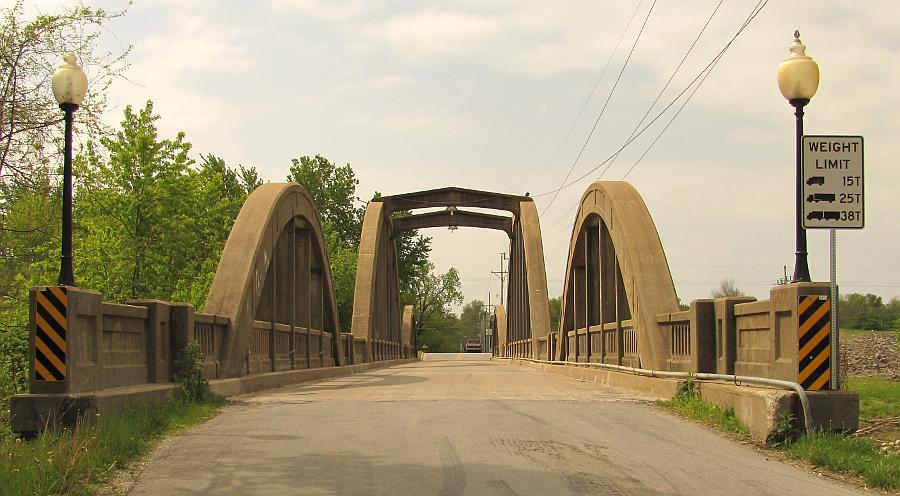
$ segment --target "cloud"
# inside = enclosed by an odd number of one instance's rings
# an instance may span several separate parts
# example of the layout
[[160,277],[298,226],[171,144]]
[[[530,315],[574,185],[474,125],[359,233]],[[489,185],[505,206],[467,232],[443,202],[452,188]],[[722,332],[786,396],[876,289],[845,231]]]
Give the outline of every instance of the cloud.
[[438,136],[456,135],[467,132],[475,128],[475,124],[465,117],[455,115],[438,110],[417,110],[413,111],[387,111],[375,114],[354,111],[346,113],[341,119],[344,124],[363,127],[374,126],[380,129],[398,133],[420,133],[427,132],[434,133]]
[[383,45],[403,57],[411,57],[461,55],[477,53],[495,41],[501,32],[501,27],[498,21],[491,17],[458,11],[430,9],[398,14],[379,22],[372,22],[361,26],[358,32],[369,45]]
[[413,86],[416,82],[413,78],[395,75],[388,75],[384,76],[373,78],[366,82],[367,87],[379,90],[402,88]]
[[284,12],[297,12],[312,17],[330,21],[342,21],[358,17],[373,7],[376,2],[369,0],[272,0],[271,6],[277,11]]

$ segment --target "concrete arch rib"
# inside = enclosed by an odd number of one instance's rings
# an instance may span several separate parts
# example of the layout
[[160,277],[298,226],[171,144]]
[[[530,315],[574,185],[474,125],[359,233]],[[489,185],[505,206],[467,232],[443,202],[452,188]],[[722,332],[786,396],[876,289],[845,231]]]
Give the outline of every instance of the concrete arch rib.
[[550,331],[549,301],[545,263],[539,216],[537,209],[533,201],[521,201],[520,206],[519,219],[523,245],[525,282],[527,290],[527,317],[530,328],[531,349],[530,358],[539,358],[538,347],[538,340],[547,338]]
[[508,341],[507,330],[507,319],[505,309],[503,305],[494,305],[494,313],[492,321],[492,326],[493,334],[495,337],[495,346],[494,355],[501,357],[507,356]]
[[597,272],[591,273],[591,253],[597,241],[589,242],[587,234],[593,228],[606,232],[592,234],[602,247],[604,235],[608,234],[616,262],[600,260],[599,267],[618,267],[615,278],[620,280],[621,288],[610,293],[617,293],[623,289],[627,302],[627,309],[623,309],[635,331],[640,365],[646,368],[665,369],[668,350],[666,337],[657,331],[656,314],[679,311],[677,298],[668,263],[656,227],[641,196],[631,184],[621,181],[599,181],[590,185],[583,195],[570,240],[561,313],[562,317],[558,343],[560,354],[566,353],[567,331],[591,325],[595,322],[585,322],[579,318],[596,304],[605,305],[603,301],[589,302],[594,296],[600,301],[607,296],[593,294],[591,285],[596,284]]
[[[293,284],[296,287],[300,271],[305,270],[309,277],[315,277],[321,298],[316,298],[315,309],[310,297],[303,308],[287,299],[288,294],[299,296],[291,290],[285,294],[271,297],[279,301],[273,303],[292,310],[280,313],[290,315],[287,319],[279,319],[280,324],[320,326],[320,331],[333,333],[333,343],[340,343],[337,307],[325,240],[324,240],[320,217],[308,192],[296,183],[271,183],[259,186],[245,201],[224,247],[208,296],[204,312],[232,319],[233,332],[229,332],[224,344],[224,377],[235,377],[245,374],[245,361],[249,353],[252,329],[273,263],[278,264],[281,261],[293,268]],[[298,315],[305,311],[305,322],[280,322],[280,320],[297,320]],[[291,233],[298,238],[289,241],[284,235]],[[334,353],[335,360],[340,360],[341,353]],[[296,239],[305,240],[302,248]],[[293,249],[294,253],[285,250]]]
[[382,341],[399,344],[401,319],[399,303],[399,282],[397,272],[396,250],[391,234],[390,212],[383,201],[370,201],[367,206],[364,218],[360,240],[354,291],[354,298],[351,331],[355,337]]

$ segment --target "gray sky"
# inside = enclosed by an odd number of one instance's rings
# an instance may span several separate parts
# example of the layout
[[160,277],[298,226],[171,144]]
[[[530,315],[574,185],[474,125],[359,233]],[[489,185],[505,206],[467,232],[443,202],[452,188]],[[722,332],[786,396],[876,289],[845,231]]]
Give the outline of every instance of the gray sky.
[[[119,122],[124,105],[154,100],[164,137],[184,129],[197,154],[215,153],[231,164],[255,165],[266,180],[283,181],[293,157],[318,153],[339,164],[350,163],[360,180],[359,197],[455,186],[534,196],[558,188],[598,117],[652,1],[455,1],[445,2],[322,0],[221,1],[138,0],[125,18],[109,26],[121,42],[134,45],[128,78],[112,87],[110,122]],[[659,231],[679,296],[685,301],[707,296],[722,278],[732,278],[743,291],[763,299],[784,268],[792,273],[794,245],[794,165],[792,109],[778,92],[775,75],[797,28],[822,73],[820,89],[807,109],[807,134],[860,134],[866,139],[866,228],[838,233],[838,274],[843,292],[872,292],[889,298],[900,294],[898,169],[900,89],[900,3],[882,1],[772,0],[736,41],[678,118],[627,177],[644,197]],[[596,167],[624,143],[719,2],[659,0],[607,107],[571,176],[578,177]],[[547,210],[551,196],[536,197],[541,219],[550,295],[560,295],[575,204],[592,179],[620,180],[636,162],[672,115],[667,113],[613,162],[563,191]],[[458,267],[467,300],[498,294],[499,253],[508,249],[504,234],[463,228],[423,230],[434,238],[432,260],[439,270]],[[726,0],[651,115],[670,102],[731,38],[757,2]],[[828,280],[828,231],[809,231],[810,266],[813,280]],[[636,15],[569,140],[563,141],[637,6]],[[104,8],[120,8],[125,2],[103,1]],[[110,34],[104,43],[119,43]]]

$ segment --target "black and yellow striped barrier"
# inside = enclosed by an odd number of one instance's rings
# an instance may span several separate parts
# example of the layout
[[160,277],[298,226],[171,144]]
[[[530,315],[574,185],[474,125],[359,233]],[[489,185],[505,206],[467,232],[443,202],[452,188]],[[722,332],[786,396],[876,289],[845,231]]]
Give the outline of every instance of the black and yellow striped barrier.
[[67,288],[62,286],[53,286],[40,289],[36,293],[35,329],[34,348],[35,357],[34,364],[36,381],[65,381],[67,374],[66,362],[67,338],[67,309],[68,305]]
[[798,344],[798,382],[804,389],[813,391],[830,389],[831,371],[831,303],[827,296],[813,295],[799,297]]

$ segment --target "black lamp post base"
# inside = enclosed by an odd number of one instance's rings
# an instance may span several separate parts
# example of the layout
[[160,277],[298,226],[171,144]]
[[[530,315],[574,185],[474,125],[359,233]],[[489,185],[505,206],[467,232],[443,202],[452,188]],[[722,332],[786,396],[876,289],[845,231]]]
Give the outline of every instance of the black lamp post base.
[[71,103],[63,103],[59,106],[65,113],[65,136],[62,205],[63,203],[61,262],[58,284],[65,286],[75,286],[73,273],[72,238],[72,206],[73,200],[72,187],[72,131],[74,116],[74,112],[78,109],[78,105]]
[[789,99],[790,104],[795,108],[796,137],[796,198],[796,244],[794,272],[792,282],[807,282],[811,281],[808,264],[807,241],[806,231],[802,223],[803,200],[802,181],[802,147],[803,125],[804,107],[810,102],[810,99]]

